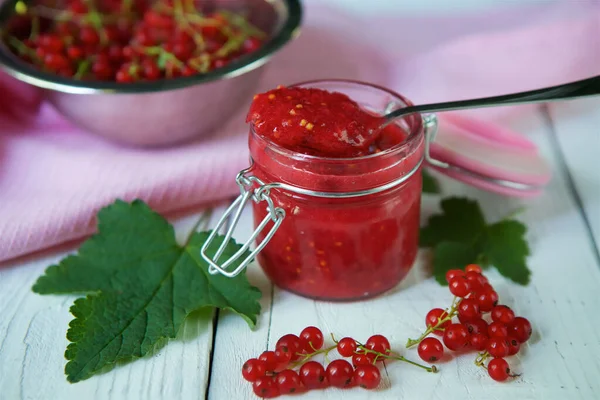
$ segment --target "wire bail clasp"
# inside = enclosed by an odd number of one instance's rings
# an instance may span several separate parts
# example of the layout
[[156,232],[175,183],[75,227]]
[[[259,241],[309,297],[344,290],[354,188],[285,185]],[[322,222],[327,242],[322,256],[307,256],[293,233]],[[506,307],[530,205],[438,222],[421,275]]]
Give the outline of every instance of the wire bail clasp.
[[[227,209],[221,217],[200,250],[201,256],[209,265],[208,272],[214,276],[219,273],[230,278],[234,277],[243,271],[253,260],[257,253],[263,249],[273,236],[285,217],[285,210],[279,207],[275,207],[270,194],[270,187],[254,176],[248,175],[252,168],[252,166],[239,172],[235,179],[240,189],[240,194]],[[219,265],[219,260],[232,236],[244,208],[251,199],[256,203],[265,201],[268,213],[249,238],[236,253]],[[225,237],[212,259],[208,256],[207,251],[217,234],[230,219],[233,214],[231,223],[226,232]],[[237,267],[231,271],[227,269],[237,262],[250,247],[256,238],[265,228],[271,220],[273,225],[265,237],[247,257],[241,261]]]

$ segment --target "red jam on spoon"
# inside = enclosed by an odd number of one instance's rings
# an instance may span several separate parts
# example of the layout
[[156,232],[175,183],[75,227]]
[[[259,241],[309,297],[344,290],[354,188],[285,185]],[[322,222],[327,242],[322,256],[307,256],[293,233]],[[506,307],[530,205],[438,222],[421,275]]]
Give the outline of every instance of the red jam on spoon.
[[357,103],[344,94],[315,88],[290,87],[280,87],[255,96],[247,117],[247,122],[252,122],[256,133],[287,149],[308,155],[335,158],[349,158],[369,155],[394,146],[404,141],[406,136],[404,131],[392,124],[380,131],[384,119],[365,110]]

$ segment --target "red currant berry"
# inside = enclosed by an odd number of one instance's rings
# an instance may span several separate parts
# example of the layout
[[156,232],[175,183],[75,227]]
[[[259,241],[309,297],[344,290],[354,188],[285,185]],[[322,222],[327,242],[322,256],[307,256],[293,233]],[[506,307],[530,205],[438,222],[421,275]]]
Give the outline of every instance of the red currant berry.
[[98,32],[93,28],[89,26],[83,26],[81,29],[79,34],[79,38],[83,44],[90,45],[96,45],[99,43],[100,39]]
[[509,324],[508,329],[509,335],[515,338],[521,343],[526,342],[531,336],[532,332],[532,328],[530,322],[526,318],[522,317],[517,317]]
[[500,322],[505,324],[509,324],[511,322],[515,319],[515,315],[512,309],[507,306],[503,305],[497,305],[492,309],[491,313],[491,317],[494,322]]
[[337,350],[340,355],[344,357],[352,357],[356,351],[357,345],[355,340],[349,337],[343,337],[337,344]]
[[[448,314],[444,310],[440,308],[434,308],[427,313],[425,320],[427,328],[436,326],[439,320],[446,318]],[[450,319],[441,324],[437,329],[432,332],[435,334],[443,337],[443,331],[447,326],[451,324]]]
[[461,324],[450,324],[445,330],[443,340],[444,343],[448,349],[456,351],[466,347],[469,341],[469,333],[467,327]]
[[446,280],[448,283],[453,279],[457,277],[460,277],[465,276],[465,272],[461,270],[457,269],[452,269],[448,271],[447,271],[445,275]]
[[274,351],[265,351],[257,358],[265,363],[266,371],[271,372],[276,371],[279,364],[277,357]]
[[341,359],[332,361],[327,367],[326,370],[327,379],[330,385],[335,387],[342,388],[351,386],[353,382],[352,378],[353,376],[353,370],[352,365],[345,360]]
[[298,374],[295,370],[286,369],[278,373],[275,378],[280,394],[285,394],[296,393],[302,390],[302,383]]
[[461,321],[462,324],[466,326],[470,334],[475,334],[479,333],[488,336],[488,326],[487,322],[480,318],[476,318],[467,322],[463,322]]
[[509,350],[509,346],[506,339],[507,338],[493,337],[488,340],[486,351],[494,357],[504,357],[508,354]]
[[321,349],[324,343],[324,338],[322,333],[320,329],[313,326],[309,326],[303,330],[300,334],[300,339],[303,345],[303,347],[307,353],[312,353],[317,350]]
[[462,300],[461,300],[458,306],[458,311],[459,319],[463,322],[469,321],[475,319],[480,319],[480,314],[479,305],[477,301],[473,299],[467,298]]
[[509,366],[507,362],[502,358],[493,358],[489,363],[487,368],[490,376],[493,379],[500,382],[505,381],[511,375]]
[[67,56],[72,60],[78,60],[84,57],[84,52],[82,48],[78,46],[74,46],[69,46],[66,51],[67,52]]
[[305,388],[310,389],[317,389],[326,387],[328,383],[326,379],[326,374],[325,369],[322,364],[315,361],[308,361],[300,367],[299,374],[300,378]]
[[152,59],[144,59],[141,64],[143,76],[149,80],[158,80],[161,76],[161,71],[158,66],[156,62]]
[[508,329],[506,325],[500,322],[492,322],[492,323],[488,325],[488,336],[491,337],[497,337],[506,338],[508,335]]
[[458,297],[463,298],[469,294],[471,290],[470,287],[470,283],[464,275],[462,276],[456,277],[450,280],[449,285],[449,289],[452,294]]
[[471,347],[475,350],[479,351],[483,351],[487,348],[488,336],[482,333],[476,333],[472,335],[471,334],[470,343]]
[[38,37],[38,42],[39,46],[51,52],[60,52],[64,48],[64,44],[62,39],[56,35],[50,34],[40,34]]
[[441,359],[444,351],[442,343],[438,339],[430,337],[427,337],[420,342],[418,348],[418,353],[421,359],[427,362],[433,363],[434,362]]
[[487,312],[491,311],[498,301],[498,297],[497,293],[493,290],[489,290],[484,287],[481,291],[477,292],[473,297],[478,301],[481,312]]
[[249,37],[251,38],[246,39],[243,44],[243,52],[244,50],[247,54],[248,53],[255,51],[261,46],[261,42],[260,39],[253,37]]
[[391,350],[390,344],[388,340],[385,336],[381,335],[374,335],[369,338],[365,344],[365,348],[384,354],[389,354]]
[[276,349],[287,349],[291,355],[291,361],[296,361],[300,356],[304,349],[303,348],[299,337],[293,334],[288,334],[283,336],[277,341],[276,345]]
[[354,367],[356,367],[360,365],[370,364],[374,364],[375,356],[375,355],[371,353],[363,354],[365,353],[362,353],[358,354],[354,354],[352,357],[352,363]]
[[509,347],[508,354],[506,355],[510,356],[514,355],[518,353],[520,349],[520,342],[515,338],[509,335],[506,339],[507,342]]
[[487,283],[487,279],[482,275],[478,273],[474,272],[466,272],[466,277],[470,284],[471,290],[473,292],[479,291],[483,289],[484,285]]
[[355,369],[353,374],[354,382],[361,387],[367,389],[374,389],[378,387],[381,381],[381,374],[379,369],[377,366],[370,364],[366,365],[360,365]]
[[253,391],[258,397],[265,398],[274,398],[279,396],[280,394],[279,390],[275,381],[272,376],[264,376],[253,382],[252,388],[253,386]]
[[255,358],[251,358],[243,364],[242,370],[242,374],[245,379],[250,382],[256,381],[257,379],[266,375],[267,369],[264,361]]
[[470,272],[474,272],[480,274],[482,273],[482,269],[479,265],[475,264],[470,264],[465,267],[465,271],[466,273]]
[[277,362],[277,365],[276,370],[280,370],[281,369],[286,368],[291,361],[292,355],[288,348],[279,348],[274,351]]

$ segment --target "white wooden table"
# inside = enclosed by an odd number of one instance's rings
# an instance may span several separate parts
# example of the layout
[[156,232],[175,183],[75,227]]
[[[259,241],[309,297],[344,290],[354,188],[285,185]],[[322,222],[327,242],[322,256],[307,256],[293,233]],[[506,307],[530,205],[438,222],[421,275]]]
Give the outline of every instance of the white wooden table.
[[[528,261],[534,273],[528,288],[512,284],[491,272],[490,277],[503,302],[531,320],[535,334],[519,355],[510,359],[511,367],[524,375],[509,383],[500,384],[491,380],[483,370],[473,365],[473,357],[465,356],[440,364],[440,374],[428,374],[402,363],[391,363],[386,366],[382,387],[376,391],[327,389],[302,395],[302,399],[519,399],[597,399],[600,395],[600,320],[598,313],[600,306],[600,100],[594,99],[539,107],[535,113],[515,127],[538,145],[553,168],[554,178],[542,197],[528,201],[509,199],[480,191],[446,179],[442,180],[444,195],[465,195],[480,200],[489,219],[496,219],[523,205],[527,210],[518,217],[528,225],[532,255]],[[425,312],[436,306],[446,306],[451,299],[446,289],[439,286],[423,269],[422,255],[410,275],[399,287],[379,298],[358,303],[328,303],[308,300],[274,288],[255,264],[248,272],[249,280],[261,289],[263,310],[256,330],[251,332],[243,320],[230,313],[201,312],[186,322],[179,337],[149,356],[73,385],[67,383],[63,374],[66,329],[71,317],[68,310],[74,296],[38,296],[29,289],[46,267],[65,256],[69,249],[23,259],[0,267],[0,399],[204,399],[219,400],[255,398],[248,383],[242,380],[240,370],[243,361],[273,347],[277,338],[286,333],[298,333],[304,326],[315,325],[340,337],[349,334],[362,341],[375,332],[387,335],[395,349],[401,349],[407,338],[417,336],[422,329]],[[421,12],[434,5],[442,12],[455,12],[460,2],[430,1],[409,2],[405,10]],[[197,217],[193,216],[176,222],[178,236],[185,237]],[[439,197],[426,197],[423,201],[423,218],[436,211]],[[248,235],[251,223],[246,212],[239,235],[240,239]],[[502,7],[502,1],[477,1],[478,7]],[[418,360],[415,350],[409,350],[406,355]],[[360,7],[357,1],[352,1],[350,8]]]

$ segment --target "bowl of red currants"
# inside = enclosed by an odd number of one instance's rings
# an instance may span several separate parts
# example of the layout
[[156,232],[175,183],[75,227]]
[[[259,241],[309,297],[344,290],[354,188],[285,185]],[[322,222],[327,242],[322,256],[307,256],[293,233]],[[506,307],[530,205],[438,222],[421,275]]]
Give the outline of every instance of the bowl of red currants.
[[17,79],[43,89],[46,99],[63,115],[73,123],[91,132],[124,144],[147,147],[171,145],[191,140],[209,134],[226,121],[231,114],[248,104],[269,59],[298,34],[303,11],[298,0],[7,0],[0,2],[0,68]]

